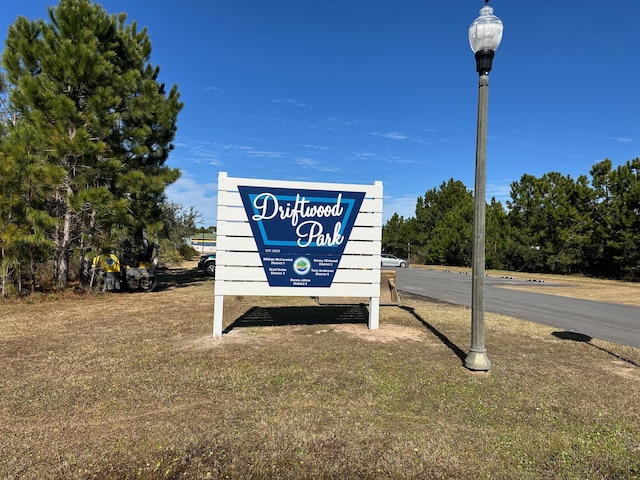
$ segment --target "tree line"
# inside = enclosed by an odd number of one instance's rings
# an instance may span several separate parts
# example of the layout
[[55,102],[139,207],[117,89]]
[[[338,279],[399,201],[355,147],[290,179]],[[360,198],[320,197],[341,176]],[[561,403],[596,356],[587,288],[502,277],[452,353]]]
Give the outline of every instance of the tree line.
[[179,178],[180,172],[166,165],[177,127],[177,117],[183,106],[176,84],[168,89],[158,80],[160,68],[151,64],[151,44],[146,28],[138,29],[136,22],[126,23],[126,14],[109,15],[100,5],[86,0],[61,0],[57,7],[48,7],[48,20],[19,18],[9,28],[2,54],[3,73],[0,77],[0,275],[3,295],[24,289],[35,290],[38,282],[49,282],[52,288],[65,288],[73,278],[82,281],[87,278],[91,258],[102,251],[116,248],[125,241],[139,243],[144,233],[153,241],[161,237],[172,239],[178,248],[177,236],[195,231],[197,212],[166,201],[165,188]]
[[[588,176],[582,175],[576,179],[558,172],[550,172],[538,177],[526,174],[510,185],[510,198],[504,206],[493,197],[486,207],[486,267],[492,269],[544,273],[574,274],[635,281],[640,280],[640,158],[636,158],[614,168],[609,158],[593,165]],[[383,250],[419,263],[458,266],[471,266],[473,211],[473,194],[462,182],[451,179],[417,198],[415,217],[407,218],[394,214],[383,227]]]

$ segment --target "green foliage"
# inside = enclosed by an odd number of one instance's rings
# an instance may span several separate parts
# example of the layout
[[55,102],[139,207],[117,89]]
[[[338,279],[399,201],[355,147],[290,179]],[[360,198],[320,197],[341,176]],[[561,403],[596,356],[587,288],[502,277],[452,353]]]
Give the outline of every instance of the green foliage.
[[404,258],[408,258],[411,262],[411,242],[415,235],[413,228],[415,222],[411,221],[405,221],[404,217],[394,214],[383,227],[382,236],[382,240],[384,251],[398,256]]
[[181,265],[184,260],[191,260],[199,256],[199,252],[191,246],[184,243],[179,244],[177,247],[170,239],[163,238],[159,241],[161,256],[160,260],[162,266],[172,266]]
[[200,252],[192,246],[190,245],[182,244],[179,250],[179,253],[182,259],[188,260],[200,255]]
[[[526,174],[511,185],[511,198],[506,209],[493,198],[486,210],[486,264],[487,268],[537,272],[568,274],[573,273],[640,281],[640,157],[614,169],[610,160],[606,159],[591,168],[591,181],[583,174],[576,179],[558,172],[549,172],[540,177]],[[470,264],[473,212],[472,195],[461,182],[451,179],[417,199],[415,218],[405,219],[395,214],[383,227],[383,249],[398,254],[406,253],[406,246],[411,245],[417,260],[425,263],[466,266]]]
[[177,180],[180,171],[165,166],[176,131],[177,116],[182,107],[176,85],[166,91],[164,84],[158,82],[159,68],[150,64],[151,44],[145,28],[139,31],[136,23],[126,24],[126,14],[110,15],[99,5],[86,0],[60,0],[59,6],[48,8],[48,21],[19,17],[9,29],[1,63],[7,75],[0,83],[2,117],[0,155],[0,225],[3,232],[15,225],[20,227],[18,234],[2,242],[2,256],[15,256],[20,263],[41,262],[52,256],[55,267],[53,275],[59,287],[65,287],[70,276],[72,252],[100,248],[125,239],[140,242],[143,230],[160,232],[166,186]]
[[637,158],[613,170],[611,161],[607,159],[595,165],[591,171],[596,198],[593,213],[593,237],[597,242],[597,247],[590,250],[590,261],[602,276],[618,277],[639,280],[640,274],[640,158]]
[[593,191],[589,188],[586,176],[582,176],[575,180],[568,176],[564,176],[557,172],[550,172],[539,178],[524,174],[520,181],[512,183],[511,194],[512,201],[508,202],[509,216],[517,244],[513,249],[513,268],[531,271],[543,271],[555,273],[580,273],[584,270],[581,265],[590,230],[590,217],[593,206]]
[[416,240],[418,247],[424,254],[425,263],[456,265],[471,265],[471,248],[473,209],[473,197],[471,192],[466,188],[462,182],[451,179],[447,182],[443,182],[438,189],[434,188],[426,192],[424,196],[418,198],[416,208],[416,227],[418,234]]
[[197,229],[196,225],[201,215],[192,207],[186,210],[181,205],[174,202],[164,202],[161,206],[161,212],[162,228],[159,234],[162,238],[166,238],[170,243],[172,248],[176,250],[180,250],[181,246],[185,244],[185,239],[195,233]]
[[507,213],[501,203],[493,197],[486,209],[486,234],[485,251],[486,267],[492,269],[506,269],[509,261],[507,254],[510,243],[511,227]]

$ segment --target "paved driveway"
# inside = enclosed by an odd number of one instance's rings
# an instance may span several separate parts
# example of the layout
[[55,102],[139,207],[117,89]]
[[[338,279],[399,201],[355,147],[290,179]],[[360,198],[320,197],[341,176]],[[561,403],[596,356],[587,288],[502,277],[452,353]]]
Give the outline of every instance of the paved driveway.
[[[565,331],[583,334],[592,337],[640,348],[640,308],[616,304],[569,298],[543,293],[556,286],[545,283],[534,283],[521,280],[494,277],[488,276],[485,280],[484,297],[485,311],[498,313],[555,327]],[[471,274],[435,271],[413,268],[397,269],[396,283],[399,290],[436,300],[467,306],[471,306]],[[535,293],[495,287],[501,285],[518,285],[535,285],[539,291]]]

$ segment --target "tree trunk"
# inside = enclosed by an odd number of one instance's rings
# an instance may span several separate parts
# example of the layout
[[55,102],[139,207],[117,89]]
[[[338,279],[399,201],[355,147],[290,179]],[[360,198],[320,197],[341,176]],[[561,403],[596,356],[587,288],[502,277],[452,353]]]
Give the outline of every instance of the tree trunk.
[[68,279],[69,269],[69,262],[71,239],[72,209],[68,202],[69,197],[72,195],[72,189],[70,185],[67,185],[67,194],[64,207],[65,209],[62,234],[62,237],[58,246],[59,250],[59,256],[57,268],[57,284],[58,288],[62,289],[66,288]]
[[[89,252],[96,248],[94,239],[96,210],[92,209],[89,222],[88,231],[84,233],[89,235],[81,235],[81,244],[80,246],[81,258],[78,275],[81,288],[87,288],[90,286],[91,274],[91,268],[89,256]],[[87,242],[83,239],[88,238]]]
[[[0,279],[1,285],[1,296],[2,298],[6,297],[7,292],[6,291],[6,284],[8,280],[7,270],[6,272],[5,268],[1,268],[2,275]],[[5,258],[4,253],[4,249],[2,249],[2,254],[0,257],[0,261],[4,259]]]
[[30,256],[30,286],[31,294],[34,294],[36,289],[36,263],[33,258],[34,257]]

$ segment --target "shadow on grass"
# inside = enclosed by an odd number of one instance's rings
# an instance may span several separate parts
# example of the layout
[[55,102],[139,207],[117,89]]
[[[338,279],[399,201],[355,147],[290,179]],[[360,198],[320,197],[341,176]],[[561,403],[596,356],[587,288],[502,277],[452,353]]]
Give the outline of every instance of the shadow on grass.
[[424,319],[411,307],[401,306],[400,308],[408,312],[416,318],[420,322],[433,334],[446,346],[464,363],[467,354],[454,343],[444,334],[431,324]]
[[368,325],[369,314],[366,305],[351,305],[349,306],[333,306],[311,307],[307,306],[295,307],[254,307],[231,323],[222,333],[226,334],[235,328],[252,327],[305,325],[350,324],[363,324]]
[[207,276],[202,270],[193,268],[174,268],[170,269],[162,268],[157,271],[158,285],[154,291],[160,291],[178,288],[183,288],[203,283],[204,282],[211,281],[211,277]]
[[590,346],[606,353],[620,360],[637,367],[640,367],[640,363],[637,362],[619,355],[611,351],[597,345],[591,343],[592,337],[584,334],[574,332],[566,331],[557,331],[552,333],[552,335],[559,339],[573,341],[575,342],[588,344]]

